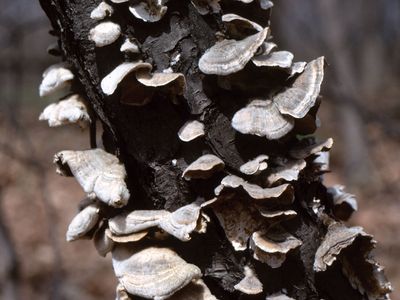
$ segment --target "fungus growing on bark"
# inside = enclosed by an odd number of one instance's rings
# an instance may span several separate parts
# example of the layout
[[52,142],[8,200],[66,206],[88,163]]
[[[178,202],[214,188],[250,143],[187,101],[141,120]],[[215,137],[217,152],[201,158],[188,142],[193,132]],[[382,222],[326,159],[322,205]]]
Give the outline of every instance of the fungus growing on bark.
[[243,251],[247,249],[248,240],[253,232],[263,227],[263,221],[256,208],[252,206],[248,205],[248,202],[238,197],[233,197],[225,199],[224,197],[219,197],[207,203],[204,205],[212,207],[214,213],[217,217],[220,224],[224,230],[226,237],[236,251]]
[[267,264],[272,268],[279,268],[283,263],[286,259],[286,256],[288,252],[297,248],[302,245],[301,241],[290,234],[281,230],[276,230],[272,229],[265,232],[259,231],[253,233],[251,239],[250,245],[254,252],[253,256],[256,259]]
[[327,193],[332,197],[333,211],[336,217],[342,220],[348,220],[353,212],[357,211],[358,206],[354,195],[345,192],[344,189],[345,187],[341,185],[336,185],[327,189]]
[[103,1],[91,12],[90,17],[92,19],[97,20],[101,20],[107,17],[112,15],[114,11],[111,5]]
[[261,215],[267,219],[269,223],[274,224],[283,221],[291,219],[297,216],[297,212],[293,210],[273,210],[259,206],[257,207]]
[[201,207],[196,203],[189,204],[182,207],[168,215],[162,218],[159,223],[159,227],[168,233],[174,236],[182,241],[188,241],[191,239],[190,234],[197,228],[200,217],[200,211]]
[[328,151],[332,148],[333,144],[333,138],[329,138],[318,143],[315,139],[309,143],[305,143],[301,142],[297,145],[292,148],[289,153],[293,158],[298,159],[304,159],[312,155],[319,154],[320,152],[324,152]]
[[258,67],[277,67],[281,68],[286,69],[290,68],[292,66],[292,62],[294,57],[292,53],[287,51],[277,51],[275,52],[269,53],[265,53],[261,55],[256,56],[252,58],[252,62]]
[[259,294],[263,292],[263,286],[253,269],[252,270],[249,266],[245,266],[244,268],[244,272],[245,276],[239,283],[234,286],[235,289],[245,294],[252,295],[254,295]]
[[372,237],[364,232],[362,227],[356,227],[346,228],[343,224],[339,223],[333,223],[328,227],[328,231],[316,253],[314,264],[314,268],[317,272],[326,271],[327,268],[332,265],[337,258],[343,250],[353,244],[354,240],[359,236],[367,236]]
[[273,184],[277,182],[282,181],[289,182],[298,180],[300,172],[307,166],[306,161],[302,159],[298,160],[293,160],[279,159],[279,158],[275,160],[277,166],[269,169],[269,172],[267,176],[267,181],[269,184]]
[[270,100],[254,100],[244,108],[236,112],[232,120],[232,127],[236,130],[243,134],[250,134],[265,137],[271,140],[278,139],[284,136],[292,130],[294,126],[294,122],[292,118],[281,115],[275,103]]
[[225,164],[221,159],[214,155],[210,154],[205,154],[190,164],[184,171],[182,175],[185,179],[205,179],[211,177],[215,173],[220,171],[224,169]]
[[167,1],[163,0],[144,0],[131,5],[130,4],[129,10],[135,17],[145,22],[156,22],[160,20],[164,16],[167,11],[167,6],[162,5]]
[[90,123],[91,121],[86,104],[86,102],[79,94],[74,94],[59,102],[48,105],[40,115],[38,120],[47,121],[50,127],[55,127],[67,124],[76,123],[82,128],[86,128]]
[[103,92],[107,95],[112,95],[115,91],[120,83],[129,73],[134,72],[140,69],[151,70],[152,68],[151,64],[140,61],[134,62],[126,62],[118,66],[101,81],[101,87]]
[[182,126],[178,132],[178,138],[184,142],[189,142],[199,137],[204,136],[205,132],[204,131],[204,124],[196,120],[191,120],[193,121],[188,121]]
[[[376,242],[359,228],[348,228],[335,220],[344,218],[342,208],[355,209],[354,200],[339,187],[325,188],[322,174],[329,169],[327,154],[334,142],[331,138],[319,143],[312,134],[318,126],[319,92],[324,73],[324,57],[308,62],[293,62],[293,54],[277,50],[268,28],[271,0],[242,0],[238,1],[196,0],[175,3],[164,0],[100,0],[91,3],[55,0],[39,0],[51,19],[58,40],[55,52],[73,67],[76,79],[65,63],[52,66],[45,72],[40,89],[40,95],[47,95],[69,86],[87,100],[87,110],[81,110],[79,105],[66,106],[64,100],[47,108],[41,117],[53,124],[82,121],[85,125],[96,117],[103,125],[102,143],[107,150],[63,151],[54,157],[60,174],[75,177],[90,198],[79,205],[81,210],[71,223],[66,237],[71,240],[83,237],[91,238],[101,257],[112,251],[113,266],[119,282],[115,299],[217,300],[213,294],[222,299],[248,298],[244,293],[271,300],[324,298],[337,299],[344,295],[354,298],[385,299],[391,288],[380,266],[373,261],[370,253]],[[91,127],[91,146],[96,146],[94,122]],[[128,185],[135,200],[129,203]],[[95,44],[87,39],[88,31]],[[314,268],[309,262],[315,258]],[[321,280],[327,274],[330,280]],[[204,283],[200,278],[204,272]]]
[[168,85],[175,84],[175,86],[173,89],[176,93],[180,95],[183,93],[185,85],[185,78],[183,74],[179,73],[151,73],[146,70],[140,70],[136,72],[136,79],[142,84],[149,87],[163,87]]
[[138,45],[136,41],[132,42],[128,37],[121,46],[120,49],[121,52],[134,53],[140,53],[140,50]]
[[324,57],[319,58],[307,64],[303,72],[296,78],[291,87],[276,95],[273,98],[274,103],[278,106],[279,111],[283,114],[291,116],[298,119],[303,118],[315,104],[320,91],[320,89],[324,74]]
[[[293,191],[292,187],[288,184],[284,184],[269,188],[263,188],[260,186],[246,182],[245,180],[237,176],[233,175],[228,175],[222,179],[221,184],[215,188],[215,195],[217,196],[221,195],[225,192],[229,192],[229,190],[241,188],[249,197],[261,203],[263,199],[264,200],[270,200],[277,199],[282,204],[288,204],[292,203],[293,199]],[[285,196],[287,197],[280,197]]]
[[211,294],[211,292],[203,280],[199,279],[195,279],[189,284],[185,287],[177,292],[172,296],[167,300],[218,300],[215,296]]
[[344,224],[331,220],[328,230],[316,253],[314,263],[314,270],[317,272],[324,272],[337,260],[340,262],[343,273],[347,276],[349,281],[353,288],[358,290],[361,294],[366,296],[370,299],[389,299],[388,295],[392,290],[392,286],[387,280],[383,272],[383,268],[371,258],[371,252],[375,247],[376,241],[374,241],[371,235],[365,233],[361,227],[352,227],[348,228]]
[[116,235],[112,233],[109,229],[106,229],[105,232],[106,236],[115,243],[128,243],[137,242],[141,240],[148,235],[148,231],[145,230],[128,234],[126,235]]
[[124,167],[114,155],[108,153],[101,149],[94,149],[83,151],[61,151],[54,156],[54,161],[57,165],[57,172],[61,175],[68,176],[73,175],[86,193],[90,196],[95,196],[103,202],[111,206],[118,207],[125,206],[128,202],[130,195],[125,182],[126,172]]
[[109,45],[113,43],[118,39],[121,34],[121,29],[119,25],[110,21],[106,21],[108,22],[103,22],[97,25],[89,31],[89,40],[93,41],[95,43],[96,47],[103,47]]
[[267,161],[269,157],[266,155],[260,155],[255,158],[240,166],[240,170],[243,174],[248,175],[256,175],[267,169],[268,165]]
[[145,230],[152,227],[158,226],[160,220],[164,217],[170,214],[167,210],[136,210],[126,214],[121,214],[116,216],[109,220],[109,227],[112,233],[119,235],[126,235],[137,232]]
[[248,62],[255,54],[257,50],[262,44],[269,34],[269,28],[266,28],[261,31],[253,35],[247,37],[241,40],[225,40],[218,42],[204,53],[199,62],[199,67],[202,72],[206,74],[227,75],[238,72],[243,69]]
[[165,210],[137,210],[127,214],[121,214],[116,216],[109,220],[109,227],[111,232],[117,236],[127,235],[149,229],[152,227],[158,227],[173,236],[183,241],[187,241],[190,240],[190,234],[198,228],[201,216],[200,212],[201,206],[196,202],[186,205],[171,213]]
[[[222,16],[222,20],[225,24],[226,22],[228,36],[232,38],[239,39],[244,38],[252,34],[259,32],[263,30],[262,26],[248,19],[247,19],[235,14],[225,14],[223,15]],[[251,34],[248,33],[250,32]]]
[[306,62],[294,62],[291,67],[290,70],[290,77],[291,77],[295,75],[303,73],[304,70],[307,64]]
[[99,219],[99,207],[96,205],[89,205],[77,214],[73,219],[69,225],[66,235],[66,239],[68,242],[76,240],[82,237],[92,229],[97,223]]
[[167,248],[159,248],[153,247],[141,249],[134,249],[123,246],[116,246],[112,253],[112,259],[114,271],[120,283],[129,294],[155,300],[162,300],[168,298],[191,282],[194,279],[199,279],[202,275],[200,269],[196,266],[186,262],[173,251]]
[[39,93],[41,97],[47,96],[52,94],[70,85],[71,82],[74,78],[74,74],[67,68],[65,63],[61,63],[52,65],[44,71],[43,75],[43,79],[40,85],[39,89]]

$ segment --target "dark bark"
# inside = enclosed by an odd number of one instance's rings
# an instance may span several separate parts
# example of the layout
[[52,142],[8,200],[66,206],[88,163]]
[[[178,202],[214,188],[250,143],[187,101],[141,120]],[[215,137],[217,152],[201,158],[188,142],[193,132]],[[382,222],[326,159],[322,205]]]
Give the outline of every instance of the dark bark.
[[[115,5],[115,12],[110,19],[121,25],[123,36],[133,36],[141,42],[142,59],[153,64],[153,71],[161,71],[169,67],[170,58],[179,52],[181,57],[175,69],[185,75],[187,87],[183,96],[178,96],[179,103],[175,104],[162,93],[155,93],[150,103],[141,107],[126,106],[119,102],[120,92],[108,97],[102,93],[99,82],[120,63],[131,58],[119,52],[119,43],[97,49],[88,39],[89,30],[98,23],[88,17],[100,1],[40,0],[42,6],[52,23],[55,34],[59,37],[63,57],[70,65],[78,80],[73,87],[74,92],[85,94],[95,114],[102,124],[104,129],[103,142],[107,151],[116,154],[124,164],[128,174],[128,186],[132,196],[125,210],[140,209],[166,209],[172,211],[195,200],[199,195],[209,199],[214,188],[222,177],[215,176],[208,180],[185,181],[180,177],[187,164],[206,152],[215,154],[225,162],[227,172],[238,175],[240,165],[261,153],[285,155],[294,143],[296,130],[286,138],[273,142],[268,142],[264,139],[244,136],[235,132],[230,121],[234,113],[244,106],[244,100],[253,94],[252,90],[225,91],[217,87],[217,76],[206,76],[197,69],[198,58],[216,42],[215,32],[225,30],[219,15],[201,16],[190,3],[183,4],[179,1],[168,3],[168,12],[160,22],[146,23],[131,17],[126,4]],[[172,248],[187,261],[201,267],[205,281],[215,296],[221,299],[248,299],[233,288],[243,276],[243,266],[249,263],[254,266],[260,279],[264,285],[264,293],[249,298],[265,300],[265,296],[285,289],[290,297],[297,299],[367,299],[349,285],[338,263],[321,275],[315,273],[313,266],[315,253],[326,233],[327,227],[313,212],[309,205],[315,197],[326,198],[326,191],[317,177],[313,175],[310,181],[304,180],[295,184],[296,199],[292,208],[298,212],[298,218],[281,223],[284,228],[303,242],[302,246],[290,255],[281,268],[273,269],[252,259],[249,251],[235,252],[226,237],[216,218],[210,213],[212,220],[205,235],[195,235],[188,244],[169,239],[163,243]],[[236,12],[257,22],[264,27],[269,23],[269,12],[258,9],[256,4],[246,5],[238,1],[225,2],[221,6],[232,13]],[[189,118],[200,118],[205,125],[206,137],[200,141],[184,144],[178,140],[177,131]],[[279,71],[273,71],[267,85],[282,86],[286,84],[284,75]],[[244,78],[250,83],[261,78],[252,78],[253,67],[247,66]],[[110,210],[110,214],[117,214],[120,210]],[[178,160],[176,166],[171,163],[172,159]]]

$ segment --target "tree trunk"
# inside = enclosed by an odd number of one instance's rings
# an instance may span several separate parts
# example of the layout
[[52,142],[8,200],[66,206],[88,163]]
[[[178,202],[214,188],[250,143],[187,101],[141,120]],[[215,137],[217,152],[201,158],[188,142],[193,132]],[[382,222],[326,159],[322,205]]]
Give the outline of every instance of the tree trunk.
[[[294,129],[282,138],[269,140],[255,135],[241,134],[232,127],[231,121],[236,112],[245,106],[249,99],[259,98],[291,87],[299,74],[290,75],[287,67],[256,68],[250,61],[243,70],[229,76],[207,75],[199,70],[199,58],[220,39],[227,39],[235,26],[248,36],[255,34],[250,25],[223,23],[220,12],[201,15],[191,1],[168,1],[166,14],[158,22],[144,22],[129,12],[129,6],[137,5],[137,1],[116,4],[112,2],[113,14],[98,22],[88,17],[101,1],[39,0],[53,27],[52,33],[58,37],[61,55],[75,75],[71,90],[87,98],[92,114],[92,125],[95,118],[101,121],[103,128],[103,144],[106,151],[117,156],[127,171],[126,183],[130,192],[129,204],[121,208],[102,206],[103,225],[106,220],[122,213],[138,210],[167,210],[172,212],[199,199],[208,200],[216,197],[214,190],[225,176],[234,175],[243,178],[258,188],[269,188],[288,181],[290,186],[285,193],[293,196],[294,202],[287,204],[280,203],[281,194],[273,207],[261,204],[268,212],[295,210],[296,216],[276,224],[276,220],[266,218],[256,231],[278,227],[301,242],[301,246],[279,255],[287,258],[279,268],[254,257],[254,245],[236,252],[226,235],[229,230],[221,223],[225,212],[220,207],[211,205],[203,209],[210,218],[206,233],[191,235],[191,241],[183,242],[173,238],[162,240],[151,238],[145,243],[171,248],[186,261],[199,267],[206,285],[218,299],[263,299],[278,292],[295,299],[385,299],[390,289],[378,268],[368,257],[373,244],[365,233],[354,234],[350,239],[329,243],[327,234],[341,224],[335,198],[322,183],[323,166],[314,161],[319,153],[311,151],[304,159],[307,165],[296,178],[288,180],[284,178],[269,186],[265,178],[283,162],[283,167],[293,172],[286,163],[294,160],[293,149],[304,144],[311,145],[316,141],[308,135],[315,130],[313,123],[318,104],[304,117],[294,120]],[[105,95],[100,84],[102,79],[124,61],[135,61],[139,59],[152,64],[152,74],[171,68],[173,72],[184,74],[185,88],[181,96],[172,89],[140,86],[132,75],[125,78],[113,95]],[[182,174],[189,164],[205,153],[220,157],[226,168],[205,179],[184,179]],[[220,1],[222,12],[239,14],[256,22],[264,28],[268,26],[270,9],[264,10],[257,1],[247,4],[237,1]],[[100,23],[109,20],[120,25],[122,34],[116,41],[103,47],[97,47],[88,38],[91,29]],[[251,296],[234,288],[244,277],[245,266],[251,268],[263,285],[263,292]],[[178,131],[188,120],[198,120],[204,124],[204,136],[186,144],[178,138]],[[245,188],[232,188],[223,196],[217,196],[218,201],[248,201],[244,208],[260,209]],[[239,167],[261,154],[269,155],[267,171],[252,175],[244,175]],[[330,245],[332,253],[326,256],[336,261],[326,264],[326,270],[316,268],[316,253],[323,245]],[[122,53],[119,48],[126,38],[138,41],[140,53]],[[120,101],[128,93],[128,97],[147,97],[152,101],[142,106],[125,105]],[[218,1],[192,1],[204,5],[206,9],[217,9]],[[240,208],[233,217],[240,223],[242,216]],[[234,212],[237,207],[233,203],[228,205]],[[129,87],[137,88],[129,95]],[[91,134],[93,148],[95,135]],[[329,146],[318,149],[327,151]]]

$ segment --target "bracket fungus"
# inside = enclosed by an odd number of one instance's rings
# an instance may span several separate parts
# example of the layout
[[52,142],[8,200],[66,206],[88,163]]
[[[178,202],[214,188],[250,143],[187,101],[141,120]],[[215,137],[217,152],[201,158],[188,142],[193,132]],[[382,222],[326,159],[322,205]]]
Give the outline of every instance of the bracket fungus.
[[346,228],[343,224],[339,223],[333,223],[328,227],[328,231],[316,253],[314,264],[314,270],[318,272],[325,271],[330,266],[331,266],[343,250],[353,244],[354,240],[359,236],[367,236],[371,237],[364,232],[362,227],[356,227]]
[[242,17],[236,14],[229,13],[231,14],[226,14],[222,15],[222,20],[226,25],[227,29],[227,33],[229,37],[236,38],[241,39],[239,38],[244,38],[250,35],[249,32],[253,34],[257,32],[259,32],[263,30],[262,26],[248,19]]
[[267,264],[272,268],[279,268],[283,263],[286,259],[286,256],[288,252],[297,248],[302,245],[301,241],[290,234],[281,230],[276,230],[272,229],[265,232],[259,231],[253,233],[251,239],[250,245],[254,252],[253,256],[256,259]]
[[[39,92],[42,97],[69,88],[67,96],[45,108],[39,118],[54,126],[73,123],[90,128],[91,151],[60,151],[53,159],[61,176],[74,176],[88,196],[78,205],[79,211],[69,225],[66,235],[68,241],[90,237],[98,253],[105,257],[109,252],[118,282],[116,300],[142,299],[203,300],[255,298],[273,300],[338,298],[360,292],[360,299],[387,299],[392,286],[384,277],[382,267],[373,260],[371,254],[375,241],[359,227],[348,228],[336,220],[346,220],[357,207],[355,199],[340,186],[325,187],[322,175],[329,170],[329,151],[333,144],[332,138],[319,142],[313,134],[319,126],[317,112],[321,103],[319,95],[324,75],[324,56],[308,62],[294,62],[294,54],[279,48],[270,32],[270,9],[274,4],[267,0],[195,0],[176,2],[165,0],[118,0],[78,1],[40,0],[55,27],[52,32],[57,38],[57,43],[49,48],[49,53],[62,57],[65,62],[50,66],[44,73]],[[103,123],[103,147],[117,156],[97,148],[95,118]],[[132,189],[134,201],[130,201],[128,186]]]
[[273,201],[273,199],[277,199],[278,202],[283,205],[292,203],[293,199],[294,199],[292,186],[288,184],[282,184],[275,187],[267,188],[262,188],[261,186],[247,182],[243,179],[237,176],[233,175],[228,175],[222,179],[221,184],[215,188],[214,192],[216,196],[220,196],[225,192],[230,190],[235,189],[241,188],[248,196],[254,200],[259,200],[256,202],[261,203],[265,200]]
[[128,214],[120,214],[109,220],[109,226],[112,233],[116,235],[116,239],[119,236],[128,235],[142,231],[154,227],[158,227],[166,232],[182,241],[188,241],[191,239],[190,234],[198,228],[201,224],[201,220],[203,217],[200,211],[202,207],[196,202],[183,206],[172,213],[165,210],[141,210],[133,211]]
[[144,69],[145,70],[139,70],[136,74],[136,79],[142,84],[146,86],[153,87],[162,87],[174,83],[176,87],[175,90],[177,94],[182,94],[184,90],[185,84],[185,76],[181,73],[151,73]]
[[292,118],[281,115],[276,104],[270,100],[254,100],[244,108],[236,112],[232,120],[232,127],[239,132],[243,134],[250,134],[260,136],[272,140],[281,138],[291,131],[294,127],[294,122]]
[[171,213],[160,220],[159,225],[160,228],[182,241],[188,241],[191,239],[190,235],[198,226],[199,221],[201,217],[200,213],[201,207],[197,202],[184,206]]
[[89,205],[77,214],[73,219],[69,225],[66,235],[66,239],[68,242],[76,240],[82,237],[92,229],[97,223],[99,219],[99,207],[96,205]]
[[273,184],[277,182],[282,181],[289,182],[298,180],[300,172],[307,166],[306,161],[302,159],[296,160],[292,160],[280,159],[275,161],[278,162],[278,166],[270,168],[267,177],[267,181],[269,184]]
[[52,127],[60,126],[66,124],[76,123],[82,128],[86,128],[91,121],[85,101],[80,95],[74,94],[59,102],[48,105],[40,115],[38,120],[48,121],[49,126]]
[[120,83],[129,73],[134,72],[140,69],[145,69],[150,71],[152,68],[151,64],[140,61],[134,62],[127,62],[123,63],[115,68],[112,72],[105,76],[101,82],[101,88],[103,92],[107,95],[112,95],[115,91]]
[[272,140],[281,138],[291,131],[294,127],[294,118],[304,118],[311,108],[315,105],[322,81],[323,77],[323,72],[324,58],[322,57],[309,63],[305,68],[304,72],[297,77],[291,87],[277,94],[270,100],[254,100],[244,108],[236,112],[232,120],[232,127],[236,130],[244,134],[250,134],[260,136],[264,136],[268,139]]
[[162,5],[168,1],[164,0],[144,0],[134,4],[130,5],[129,7],[129,11],[137,18],[143,21],[148,22],[155,22],[159,21],[163,17],[167,10],[167,6]]
[[172,296],[167,299],[169,300],[218,300],[215,296],[211,294],[211,292],[203,280],[199,279],[195,280],[192,281],[192,282],[182,289],[177,292]]
[[268,165],[267,161],[269,157],[266,155],[260,155],[255,158],[240,166],[240,172],[246,175],[256,175],[267,169]]
[[106,21],[99,24],[90,30],[89,35],[89,40],[93,41],[95,43],[96,47],[103,47],[109,45],[113,43],[120,37],[121,33],[121,29],[119,25],[110,21]]
[[221,159],[214,155],[210,154],[205,154],[190,164],[184,171],[182,175],[186,180],[195,179],[206,179],[210,177],[215,173],[220,171],[224,169],[225,163]]
[[294,57],[292,53],[288,51],[277,51],[275,52],[269,53],[265,53],[261,55],[256,56],[252,58],[252,62],[258,67],[277,67],[281,68],[286,69],[290,68],[292,66],[292,62]]
[[262,218],[256,208],[248,204],[248,202],[238,197],[226,199],[219,197],[205,203],[205,206],[210,206],[212,209],[225,233],[226,237],[232,245],[235,251],[243,251],[247,249],[248,241],[252,233],[262,228],[265,224]]
[[119,235],[126,235],[137,232],[145,230],[152,227],[158,226],[160,220],[170,214],[167,210],[135,210],[127,214],[120,214],[116,216],[109,220],[109,227],[112,233]]
[[114,11],[112,6],[107,3],[103,1],[94,9],[93,10],[90,15],[90,18],[96,20],[101,20],[107,17],[112,15]]
[[39,89],[39,93],[41,97],[47,96],[52,94],[70,85],[71,82],[74,78],[74,74],[67,68],[65,63],[61,63],[52,65],[45,70],[43,74],[43,79],[40,85]]
[[93,194],[101,201],[111,206],[118,207],[126,206],[130,195],[125,182],[126,172],[124,167],[114,155],[108,153],[101,149],[93,149],[84,151],[61,151],[55,155],[54,161],[57,165],[57,172],[62,175],[67,176],[72,174],[87,194],[91,195]]
[[291,219],[297,216],[297,212],[293,210],[273,210],[265,208],[261,206],[257,207],[261,215],[267,219],[269,223],[274,224]]
[[249,61],[255,54],[257,50],[262,44],[269,34],[269,29],[268,27],[253,35],[247,37],[241,40],[223,40],[218,42],[203,54],[199,61],[199,67],[202,72],[206,74],[227,75],[238,72],[238,71],[242,70]]
[[199,137],[204,136],[205,133],[204,128],[204,124],[196,120],[191,120],[193,121],[188,121],[179,129],[178,134],[179,139],[184,142],[189,142]]
[[161,300],[166,299],[190,283],[193,279],[199,279],[202,275],[200,269],[196,266],[186,262],[173,251],[167,248],[161,248],[151,247],[140,250],[131,249],[124,246],[116,246],[112,253],[112,260],[115,273],[119,281],[126,291],[130,294],[148,299]]
[[259,279],[258,279],[256,274],[255,271],[248,266],[244,266],[244,272],[245,276],[239,283],[234,286],[235,289],[242,292],[242,293],[250,295],[254,295],[259,294],[263,292],[263,286]]
[[294,62],[291,67],[290,70],[290,77],[292,77],[298,74],[299,74],[303,73],[305,68],[307,64],[306,62]]
[[274,96],[273,100],[282,114],[288,115],[301,120],[315,104],[320,91],[320,89],[324,75],[324,57],[320,57],[308,63],[303,72],[298,76],[290,87]]
[[318,156],[320,152],[324,152],[328,151],[332,148],[333,144],[333,140],[332,138],[328,138],[328,139],[318,142],[314,140],[310,143],[306,143],[306,144],[301,142],[290,150],[289,153],[293,158],[298,159],[304,159],[312,155],[318,154]]
[[140,50],[138,45],[136,41],[132,42],[128,37],[121,46],[120,49],[121,52],[132,53],[140,53]]
[[328,228],[328,232],[316,252],[314,263],[314,271],[319,272],[324,272],[332,265],[335,260],[339,261],[343,272],[347,277],[353,288],[358,290],[363,295],[370,299],[389,299],[388,293],[392,292],[392,286],[387,280],[383,272],[383,268],[371,258],[371,252],[375,247],[376,241],[374,241],[371,235],[365,233],[361,227],[347,227],[343,224],[338,222],[331,222]]
[[125,235],[119,236],[114,234],[108,229],[106,229],[105,232],[106,236],[115,243],[128,243],[137,242],[141,240],[147,236],[149,232],[145,230]]
[[327,193],[332,197],[333,211],[336,217],[342,220],[348,220],[353,212],[357,211],[358,205],[357,207],[357,202],[354,195],[344,192],[344,186],[340,185],[336,185],[327,189]]

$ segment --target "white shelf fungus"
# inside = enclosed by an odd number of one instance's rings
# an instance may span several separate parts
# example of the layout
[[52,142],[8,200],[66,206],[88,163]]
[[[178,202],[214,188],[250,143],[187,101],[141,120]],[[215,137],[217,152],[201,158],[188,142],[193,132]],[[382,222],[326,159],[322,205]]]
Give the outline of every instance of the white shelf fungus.
[[111,206],[118,207],[126,206],[130,195],[125,182],[126,172],[124,167],[119,161],[117,157],[100,149],[93,149],[84,151],[61,151],[55,155],[54,161],[57,165],[57,172],[62,175],[73,175],[84,190],[87,193],[91,196],[96,196],[98,199]]
[[77,123],[81,128],[85,128],[89,125],[91,121],[85,101],[80,95],[74,94],[59,102],[48,105],[39,116],[39,120],[44,121],[48,121],[49,127],[54,127],[63,125],[68,124]]

